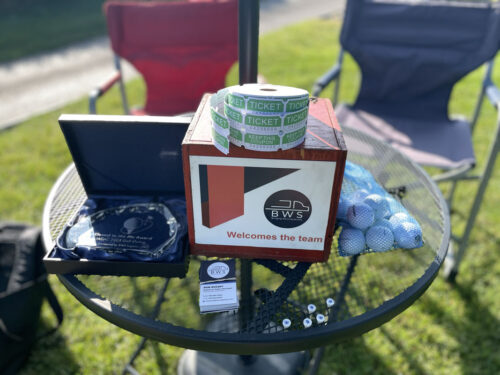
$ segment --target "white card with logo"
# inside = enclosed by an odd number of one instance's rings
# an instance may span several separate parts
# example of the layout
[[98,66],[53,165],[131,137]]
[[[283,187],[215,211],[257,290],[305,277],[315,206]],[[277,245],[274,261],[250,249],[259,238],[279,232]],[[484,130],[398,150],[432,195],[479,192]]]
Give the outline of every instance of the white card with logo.
[[209,313],[233,310],[239,308],[239,302],[237,296],[237,292],[235,272],[235,259],[229,260],[205,261],[201,262],[199,274],[200,278],[200,293],[199,304],[201,313]]

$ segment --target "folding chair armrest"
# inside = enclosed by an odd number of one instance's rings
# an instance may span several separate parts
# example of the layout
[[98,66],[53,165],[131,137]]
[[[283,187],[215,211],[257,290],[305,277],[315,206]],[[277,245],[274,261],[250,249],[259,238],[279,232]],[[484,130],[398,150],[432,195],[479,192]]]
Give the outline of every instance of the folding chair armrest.
[[485,91],[486,95],[493,106],[499,110],[500,110],[500,91],[495,85],[492,81],[486,86]]
[[438,183],[455,180],[472,179],[477,179],[477,176],[473,176],[469,177],[467,176],[470,170],[471,170],[475,167],[475,163],[467,163],[455,169],[450,170],[431,177],[434,181],[434,182]]
[[314,84],[312,91],[312,96],[318,96],[325,88],[329,83],[336,79],[338,79],[341,71],[341,65],[340,63],[336,63],[332,68],[317,80]]
[[116,83],[120,81],[122,77],[121,72],[118,70],[113,73],[102,83],[96,88],[91,91],[89,95],[89,111],[92,115],[96,113],[96,109],[97,99],[103,95]]

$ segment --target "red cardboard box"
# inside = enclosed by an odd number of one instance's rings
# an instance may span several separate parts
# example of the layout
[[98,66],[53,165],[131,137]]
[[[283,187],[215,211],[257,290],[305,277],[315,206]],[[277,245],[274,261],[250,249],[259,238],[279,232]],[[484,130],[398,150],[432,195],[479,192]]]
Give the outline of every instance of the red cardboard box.
[[229,154],[225,155],[213,146],[212,141],[209,95],[205,95],[188,129],[182,145],[185,186],[191,253],[210,256],[246,258],[264,258],[300,261],[326,261],[329,257],[347,153],[341,130],[336,119],[331,102],[327,99],[314,99],[310,104],[305,142],[294,149],[272,152],[259,152],[231,145]]

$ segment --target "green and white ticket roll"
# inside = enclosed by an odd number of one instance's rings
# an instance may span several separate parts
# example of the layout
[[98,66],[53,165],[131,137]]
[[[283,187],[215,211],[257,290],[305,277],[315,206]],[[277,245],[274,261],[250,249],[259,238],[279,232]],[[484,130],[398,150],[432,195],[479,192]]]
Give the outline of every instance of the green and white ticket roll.
[[307,123],[309,100],[309,94],[306,90],[290,87],[266,84],[246,84],[241,86],[233,86],[220,90],[212,96],[210,104],[211,108],[213,142],[218,149],[226,155],[229,151],[229,143],[249,149],[259,151],[275,151],[279,149],[287,149],[297,146],[303,142],[305,135]]

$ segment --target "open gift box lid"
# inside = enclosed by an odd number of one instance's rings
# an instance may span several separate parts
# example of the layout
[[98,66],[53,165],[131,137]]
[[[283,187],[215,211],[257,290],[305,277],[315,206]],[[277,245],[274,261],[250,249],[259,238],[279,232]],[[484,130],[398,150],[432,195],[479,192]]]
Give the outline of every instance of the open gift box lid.
[[182,167],[181,143],[192,118],[188,117],[122,116],[87,115],[61,115],[59,122],[83,185],[88,197],[113,195],[130,196],[184,194],[184,183]]
[[[142,197],[184,198],[184,183],[182,169],[182,160],[181,143],[191,119],[186,117],[80,115],[62,115],[59,120],[60,125],[84,188],[89,198],[96,199],[117,199],[124,200]],[[188,245],[186,239],[181,261],[173,263],[84,259],[76,260],[59,258],[53,249],[49,251],[44,260],[48,273],[72,273],[113,275],[182,277],[186,274]]]

